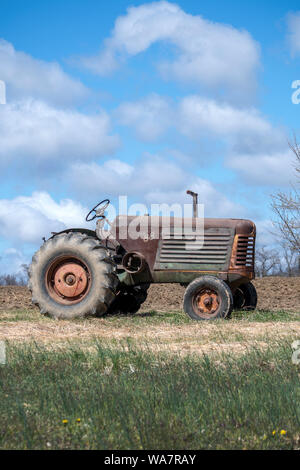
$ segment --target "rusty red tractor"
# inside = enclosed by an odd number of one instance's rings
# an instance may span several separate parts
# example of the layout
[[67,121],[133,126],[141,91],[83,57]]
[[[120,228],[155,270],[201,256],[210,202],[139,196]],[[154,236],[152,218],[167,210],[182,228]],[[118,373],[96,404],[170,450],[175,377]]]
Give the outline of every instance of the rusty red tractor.
[[[41,313],[54,318],[68,319],[90,315],[102,315],[106,313],[136,313],[147,298],[147,291],[151,283],[179,283],[186,287],[183,302],[184,311],[194,320],[208,320],[229,317],[233,309],[243,310],[254,310],[257,303],[256,291],[251,281],[254,277],[254,263],[256,228],[251,220],[206,218],[202,220],[202,229],[197,233],[198,210],[196,193],[188,191],[193,197],[193,215],[190,219],[158,216],[154,220],[152,216],[117,216],[112,223],[108,222],[105,213],[110,201],[106,199],[93,208],[87,216],[86,221],[97,219],[96,230],[72,228],[53,234],[41,247],[33,257],[30,269],[29,287],[32,293],[32,302],[39,306]],[[140,228],[138,237],[128,235],[127,228],[133,223]],[[103,228],[107,221],[110,226],[108,233]],[[186,225],[192,229],[187,233],[185,229]],[[156,236],[152,236],[155,225]],[[127,236],[121,236],[125,229]]]

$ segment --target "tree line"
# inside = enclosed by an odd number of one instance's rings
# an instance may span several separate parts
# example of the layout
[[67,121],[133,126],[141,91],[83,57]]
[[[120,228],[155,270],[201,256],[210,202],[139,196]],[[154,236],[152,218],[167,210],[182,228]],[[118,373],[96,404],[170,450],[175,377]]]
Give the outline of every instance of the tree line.
[[16,274],[4,274],[0,275],[0,286],[26,286],[28,281],[29,265],[25,264],[21,264],[21,271]]

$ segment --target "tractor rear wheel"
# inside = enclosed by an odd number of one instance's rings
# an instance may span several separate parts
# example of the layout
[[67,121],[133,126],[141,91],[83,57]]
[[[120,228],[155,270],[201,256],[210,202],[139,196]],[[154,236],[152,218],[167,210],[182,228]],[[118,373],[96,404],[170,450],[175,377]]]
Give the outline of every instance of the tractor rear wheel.
[[183,306],[185,313],[195,320],[213,320],[219,318],[224,318],[230,316],[233,306],[233,299],[231,290],[225,282],[213,276],[203,276],[192,281],[187,288],[184,295]]
[[32,293],[32,302],[39,306],[41,313],[56,319],[69,319],[91,315],[103,315],[114,300],[118,279],[116,272],[116,268],[109,251],[103,247],[97,239],[82,233],[75,233],[71,232],[58,235],[48,240],[33,257],[29,273],[29,288]]
[[256,290],[254,286],[250,281],[248,283],[240,285],[234,292],[233,298],[234,306],[233,308],[236,310],[255,310],[257,303],[257,294]]

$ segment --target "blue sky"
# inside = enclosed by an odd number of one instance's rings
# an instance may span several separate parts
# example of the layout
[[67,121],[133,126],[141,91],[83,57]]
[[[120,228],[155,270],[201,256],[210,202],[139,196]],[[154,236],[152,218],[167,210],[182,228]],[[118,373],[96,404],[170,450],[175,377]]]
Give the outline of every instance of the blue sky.
[[127,194],[130,202],[153,203],[189,202],[184,191],[189,188],[198,191],[207,216],[251,218],[257,223],[260,243],[272,244],[269,195],[277,189],[287,189],[293,177],[292,157],[286,142],[293,132],[299,133],[298,115],[300,106],[292,103],[292,82],[300,78],[300,16],[296,2],[248,1],[198,1],[156,2],[115,0],[109,4],[94,0],[46,0],[40,1],[2,0],[0,8],[0,79],[6,83],[8,102],[0,107],[0,273],[17,271],[22,262],[28,262],[43,236],[66,227],[84,225],[85,210],[105,196],[115,200],[119,194]]

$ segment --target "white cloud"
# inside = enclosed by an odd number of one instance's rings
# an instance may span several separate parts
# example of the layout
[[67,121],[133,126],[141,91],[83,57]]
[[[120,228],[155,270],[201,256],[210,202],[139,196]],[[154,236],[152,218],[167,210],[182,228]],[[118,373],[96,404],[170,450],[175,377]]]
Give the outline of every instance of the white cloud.
[[248,184],[273,185],[288,184],[293,178],[293,153],[288,149],[287,136],[283,128],[274,127],[256,108],[238,108],[225,102],[219,102],[196,95],[189,95],[180,100],[177,104],[157,95],[151,95],[142,100],[121,105],[115,113],[121,113],[123,124],[133,127],[140,139],[152,141],[170,128],[199,143],[204,141],[213,143],[217,140],[226,143],[225,164],[243,177]]
[[172,117],[169,100],[156,94],[153,94],[139,101],[133,102],[123,102],[118,108],[115,113],[117,119],[122,125],[126,125],[134,128],[138,137],[142,140],[147,141],[153,141],[162,135],[170,125]]
[[77,192],[97,198],[100,188],[103,196],[116,197],[120,195],[126,195],[142,203],[184,203],[191,202],[186,195],[186,190],[191,189],[199,193],[199,202],[204,203],[206,216],[239,216],[244,211],[242,207],[230,201],[228,197],[222,193],[223,189],[218,190],[218,185],[198,177],[187,171],[175,162],[156,156],[147,155],[131,165],[115,160],[108,161],[101,165],[95,163],[74,165],[69,173],[69,183],[71,188]]
[[270,132],[271,126],[266,120],[262,118],[259,112],[254,108],[244,108],[240,109],[226,103],[218,102],[196,95],[186,97],[180,102],[179,109],[179,126],[185,134],[194,137],[204,133],[209,132],[215,135],[224,136],[231,136],[241,134],[265,134]]
[[248,107],[238,108],[226,102],[217,101],[197,95],[189,95],[183,98],[176,103],[162,96],[152,94],[143,99],[133,102],[122,103],[114,113],[121,124],[133,127],[138,137],[144,140],[152,141],[172,127],[189,138],[198,140],[209,137],[220,138],[227,141],[239,151],[256,152],[264,148],[278,149],[279,146],[286,145],[286,138],[282,129],[275,129],[267,119],[254,107]]
[[288,32],[287,37],[291,53],[293,56],[299,54],[300,52],[300,13],[299,11],[294,13],[289,13],[287,16],[287,22]]
[[110,160],[100,165],[94,162],[89,164],[83,163],[79,163],[72,166],[68,173],[71,188],[77,188],[77,190],[97,195],[100,187],[102,193],[117,196],[121,194],[135,195],[139,196],[148,192],[157,190],[167,185],[169,190],[176,189],[182,185],[182,173],[180,168],[165,159],[149,155],[140,160],[133,166],[118,160]]
[[146,50],[157,41],[167,42],[176,48],[174,60],[160,64],[160,69],[164,77],[197,83],[210,88],[227,89],[232,93],[240,95],[250,93],[256,85],[255,73],[259,64],[259,47],[247,31],[236,29],[229,25],[212,22],[204,19],[200,16],[195,16],[185,13],[178,5],[164,1],[128,8],[126,15],[118,17],[110,38],[105,40],[103,49],[98,56],[82,58],[81,64],[97,74],[104,75],[111,72],[117,68],[120,62],[124,61],[127,57],[136,55]]
[[225,157],[225,165],[235,171],[247,184],[264,185],[285,185],[290,183],[293,178],[293,153],[288,147],[287,136],[283,129],[274,127],[255,108],[237,108],[225,103],[220,103],[197,96],[188,96],[181,101],[177,127],[187,136],[197,139],[207,136],[220,138],[229,145]]
[[41,244],[43,236],[49,236],[52,231],[60,231],[72,227],[81,227],[86,226],[85,217],[87,210],[80,204],[70,199],[64,199],[58,202],[54,201],[48,193],[44,192],[34,192],[31,196],[27,197],[23,196],[19,196],[13,199],[0,199],[0,236],[13,241],[18,241],[18,244]]
[[0,157],[2,165],[7,165],[17,159],[27,165],[39,163],[42,167],[46,162],[48,170],[54,172],[62,168],[57,168],[56,163],[59,158],[60,165],[77,159],[90,160],[95,157],[112,154],[119,145],[118,137],[110,135],[110,119],[104,111],[93,115],[86,115],[77,111],[57,109],[52,107],[45,103],[32,100],[24,100],[20,102],[11,103],[0,107]]
[[71,77],[64,72],[59,64],[55,62],[48,62],[36,59],[21,51],[16,51],[12,44],[4,40],[0,40],[0,79],[6,83],[7,87],[7,100],[13,100],[31,97],[52,103],[56,105],[68,105],[79,100],[80,101],[87,97],[89,93],[87,88],[78,80]]
[[263,153],[270,154],[285,152],[288,146],[286,133],[284,129],[279,127],[275,128],[257,109],[248,107],[238,108],[225,102],[219,102],[196,95],[184,97],[179,105],[178,117],[176,118],[177,127],[182,133],[194,139],[199,139],[205,137],[209,137],[220,138],[229,144],[230,150],[237,154],[259,155]]
[[239,174],[248,185],[251,184],[265,186],[267,185],[274,186],[288,185],[295,180],[295,173],[293,163],[293,155],[291,151],[287,150],[283,150],[280,152],[257,154],[233,154],[228,157],[226,164],[231,168],[237,171]]

